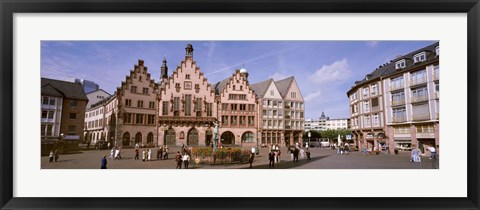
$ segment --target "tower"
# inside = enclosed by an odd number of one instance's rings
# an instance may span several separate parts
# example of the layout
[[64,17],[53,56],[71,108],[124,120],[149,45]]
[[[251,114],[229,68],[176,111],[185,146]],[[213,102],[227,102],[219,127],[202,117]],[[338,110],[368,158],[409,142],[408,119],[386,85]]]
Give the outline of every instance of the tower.
[[160,80],[168,78],[168,69],[167,62],[165,56],[164,57],[164,58],[162,62],[161,71],[161,76]]
[[189,45],[188,43],[185,49],[186,51],[186,57],[194,58],[193,57],[193,52],[194,50],[192,44],[189,43]]

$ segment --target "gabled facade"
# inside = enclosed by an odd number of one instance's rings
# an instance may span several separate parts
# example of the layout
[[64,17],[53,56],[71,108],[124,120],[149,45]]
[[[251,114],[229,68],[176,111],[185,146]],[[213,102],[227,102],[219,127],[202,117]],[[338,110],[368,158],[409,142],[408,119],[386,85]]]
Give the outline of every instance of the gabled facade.
[[86,95],[89,101],[88,101],[87,105],[87,109],[91,108],[92,106],[105,99],[106,98],[110,97],[111,95],[105,91],[101,89],[99,89],[91,92],[87,92]]
[[212,125],[217,119],[217,102],[215,98],[215,90],[201,71],[200,68],[193,59],[193,46],[190,44],[185,48],[186,52],[185,58],[168,79],[164,77],[165,73],[168,68],[162,68],[162,77],[161,87],[158,94],[159,109],[158,110],[158,145],[174,145],[179,146],[186,145],[190,146],[205,145],[209,145],[212,143],[213,131]]
[[236,71],[232,76],[216,84],[216,91],[218,94],[218,99],[221,103],[218,109],[219,109],[220,128],[219,132],[220,138],[220,145],[233,145],[252,146],[256,145],[257,131],[257,98],[253,90],[250,86],[248,80],[248,72],[244,69],[236,70]]
[[[134,68],[117,89],[116,94],[116,99],[118,103],[118,110],[116,114],[117,129],[116,134],[117,140],[121,140],[120,146],[132,146],[137,144],[142,145],[155,145],[155,141],[157,133],[156,124],[158,105],[157,106],[156,95],[158,90],[158,86],[151,77],[147,70],[143,60],[139,60],[137,65],[134,66]],[[119,142],[117,142],[116,146],[119,146]]]
[[290,145],[298,143],[301,145],[303,143],[304,121],[304,101],[303,97],[294,77],[288,77],[288,78],[274,82],[283,98],[284,110],[284,121],[283,125],[285,130],[283,139],[286,145]]

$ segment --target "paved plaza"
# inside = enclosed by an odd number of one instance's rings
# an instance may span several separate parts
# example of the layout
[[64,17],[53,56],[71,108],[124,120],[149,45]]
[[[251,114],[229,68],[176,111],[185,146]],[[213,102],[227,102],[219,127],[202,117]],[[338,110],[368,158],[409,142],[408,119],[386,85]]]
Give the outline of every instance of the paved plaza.
[[[280,162],[275,164],[275,169],[431,169],[435,167],[430,159],[426,156],[422,156],[422,163],[414,163],[410,161],[410,157],[408,152],[401,152],[397,155],[386,154],[372,155],[364,155],[360,152],[352,152],[347,155],[341,155],[336,153],[336,151],[326,148],[311,148],[311,160],[300,157],[299,162],[294,163],[291,159],[285,148],[282,148]],[[109,150],[85,150],[72,154],[67,154],[61,155],[58,162],[49,163],[49,158],[45,156],[41,158],[41,169],[100,169],[100,159],[105,155],[109,156]],[[152,161],[134,160],[135,150],[131,148],[122,150],[122,160],[117,160],[108,159],[108,169],[175,169],[176,163],[174,160],[175,153],[181,149],[177,147],[170,147],[169,160],[157,160],[152,157]],[[190,169],[249,169],[249,164],[217,164],[213,165],[195,164],[193,160],[190,163]],[[253,165],[253,169],[269,169],[268,164],[268,148],[261,148],[259,155],[255,156]],[[156,157],[156,147],[151,155]]]

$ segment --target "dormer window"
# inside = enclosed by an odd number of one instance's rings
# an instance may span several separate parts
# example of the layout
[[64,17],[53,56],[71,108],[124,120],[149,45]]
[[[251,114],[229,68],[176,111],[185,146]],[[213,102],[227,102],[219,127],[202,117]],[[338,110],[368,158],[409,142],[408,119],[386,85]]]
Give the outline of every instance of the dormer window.
[[190,79],[190,75],[188,74],[186,74],[185,77],[185,79]]
[[414,63],[417,63],[422,62],[426,60],[426,53],[424,52],[420,52],[422,53],[419,53],[415,55],[414,56]]
[[400,60],[395,63],[395,69],[401,69],[406,67],[406,63],[404,59]]
[[435,49],[436,56],[439,56],[439,47],[438,45]]

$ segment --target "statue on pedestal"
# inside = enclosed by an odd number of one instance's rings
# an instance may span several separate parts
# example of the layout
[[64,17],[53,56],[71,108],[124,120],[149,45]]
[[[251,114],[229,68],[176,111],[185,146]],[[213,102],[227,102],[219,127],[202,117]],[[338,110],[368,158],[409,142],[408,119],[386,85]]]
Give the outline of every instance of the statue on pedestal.
[[219,134],[217,133],[219,133],[218,128],[219,130],[219,123],[217,122],[213,122],[214,126],[213,139],[213,151],[217,151],[218,145]]

